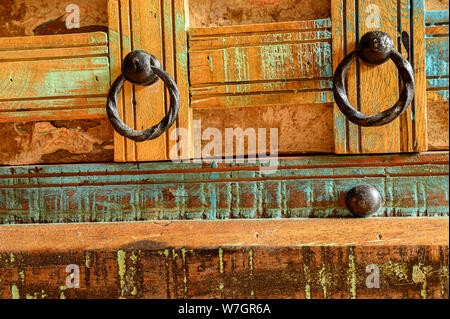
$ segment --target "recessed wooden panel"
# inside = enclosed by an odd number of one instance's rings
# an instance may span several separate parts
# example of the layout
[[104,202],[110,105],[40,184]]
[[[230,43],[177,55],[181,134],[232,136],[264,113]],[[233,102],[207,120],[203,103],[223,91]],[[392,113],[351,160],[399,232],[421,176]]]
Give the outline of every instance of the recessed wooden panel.
[[107,39],[107,34],[100,32],[82,34],[24,37],[0,38],[0,87],[2,93],[0,97],[0,122],[12,122],[46,120],[86,119],[106,117],[105,106],[107,93],[109,86],[109,69]]
[[[189,56],[191,107],[196,120],[200,120],[204,128],[213,127],[219,129],[225,137],[226,128],[254,129],[258,135],[258,128],[264,128],[268,131],[272,128],[278,129],[278,153],[333,152],[332,120],[331,65],[331,19],[305,21],[205,28],[193,28],[189,30]],[[234,150],[234,155],[252,155],[270,150],[268,141],[264,150],[247,148],[247,144],[244,152],[238,149]],[[226,142],[223,142],[224,153]]]
[[[144,50],[158,58],[164,70],[168,72],[176,82],[180,92],[180,109],[176,123],[170,130],[157,139],[138,143],[123,137],[115,133],[114,143],[115,147],[115,161],[143,161],[168,160],[170,151],[175,145],[175,140],[170,140],[170,135],[175,128],[182,128],[190,130],[190,118],[187,67],[187,51],[184,6],[184,0],[110,0],[108,9],[109,23],[111,74],[112,81],[119,75],[122,60],[131,50]],[[166,91],[161,80],[153,85],[146,87],[126,83],[118,103],[119,115],[128,126],[139,131],[145,130],[161,121],[168,111],[169,107],[169,95]],[[186,145],[190,145],[189,140]]]
[[[333,69],[335,69],[345,56],[356,48],[359,39],[367,32],[373,30],[381,30],[387,32],[394,41],[395,48],[407,57],[405,50],[401,45],[399,35],[403,31],[408,32],[411,38],[410,61],[414,69],[416,86],[415,99],[404,115],[387,125],[380,127],[360,127],[348,121],[335,105],[335,153],[386,153],[427,151],[426,104],[424,6],[423,1],[395,0],[332,0]],[[347,74],[348,86],[347,91],[351,104],[356,108],[366,114],[375,114],[392,106],[398,98],[401,86],[396,68],[392,61],[378,66],[372,66],[356,61],[352,66]]]

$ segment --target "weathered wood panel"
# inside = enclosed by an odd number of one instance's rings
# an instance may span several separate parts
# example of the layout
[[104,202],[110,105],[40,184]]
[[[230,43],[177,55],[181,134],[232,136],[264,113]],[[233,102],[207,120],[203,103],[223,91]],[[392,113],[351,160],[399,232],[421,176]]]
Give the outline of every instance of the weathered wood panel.
[[[425,91],[426,87],[425,76],[424,5],[423,1],[373,1],[333,0],[331,7],[333,42],[333,68],[334,70],[346,55],[356,48],[360,37],[365,33],[371,30],[378,29],[387,32],[394,40],[395,47],[406,56],[405,50],[401,47],[397,35],[403,31],[407,31],[411,37],[411,46],[410,59],[414,69],[416,86],[415,98],[411,106],[403,117],[385,126],[371,128],[359,127],[348,121],[335,105],[335,153],[371,153],[414,152],[427,150],[426,108]],[[398,98],[400,87],[396,69],[392,61],[378,66],[369,66],[356,60],[354,67],[348,75],[348,95],[355,108],[367,114],[373,114],[381,111],[393,105]]]
[[111,125],[108,119],[102,119],[94,120],[82,119],[84,120],[49,121],[18,123],[0,123],[0,165],[24,165],[32,163],[69,163],[92,162],[111,162],[113,159],[113,137]]
[[[79,120],[64,121],[16,123],[0,123],[1,136],[5,142],[1,144],[0,165],[13,165],[43,163],[58,163],[112,161],[112,130],[107,120],[101,119],[93,119],[80,124]],[[253,127],[278,127],[280,132],[291,134],[291,138],[279,139],[279,153],[289,153],[300,143],[306,152],[315,152],[332,153],[334,149],[332,103],[327,103],[316,109],[305,104],[300,107],[290,104],[278,109],[276,105],[269,105],[257,108],[254,112],[249,112],[248,108],[235,108],[231,110],[224,110],[217,116],[212,109],[194,109],[194,118],[202,121],[203,127],[229,127],[230,123],[242,128]],[[4,0],[1,4],[4,14],[0,16],[0,35],[6,37],[104,30],[107,25],[107,0],[81,0],[77,1],[81,14],[80,29],[67,29],[64,22],[68,15],[65,11],[65,7],[72,2],[66,0],[53,0],[45,2],[34,0]],[[217,26],[325,18],[329,17],[330,1],[288,1],[282,0],[267,2],[263,1],[249,2],[235,1],[224,3],[220,1],[189,1],[191,26],[196,27]],[[429,148],[433,150],[448,149],[448,135],[441,133],[448,130],[448,103],[428,101],[428,128]],[[427,10],[447,10],[448,1],[425,1]],[[59,110],[63,116],[72,111]],[[57,134],[57,140],[48,137]],[[37,133],[30,138],[31,131]]]
[[[189,57],[191,105],[194,119],[200,121],[203,128],[217,128],[224,136],[227,128],[257,129],[264,128],[268,131],[272,128],[278,129],[278,153],[333,152],[332,118],[331,65],[331,21],[326,19],[308,21],[208,28],[190,28],[189,33]],[[236,149],[234,155],[252,155],[263,152],[270,152],[270,142],[265,143],[265,149],[252,149],[245,140],[244,151]],[[226,141],[222,141],[222,154],[227,153]],[[203,146],[207,144],[209,140],[202,140]]]
[[436,102],[447,101],[448,103],[449,95],[449,10],[444,11],[427,11],[425,15],[426,31],[425,39],[426,41],[426,65],[427,87],[427,100]]
[[[390,219],[340,220],[243,221],[132,223],[31,226],[0,226],[0,298],[273,298],[343,298],[347,299],[366,298],[417,298],[421,299],[448,298],[448,248],[449,224],[447,218],[409,219]],[[70,288],[66,286],[67,265],[77,265],[80,271],[80,288]],[[367,288],[368,265],[379,267],[380,288]]]
[[105,109],[106,97],[109,87],[109,70],[107,36],[104,32],[64,35],[25,37],[0,38],[0,88],[2,92],[0,99],[0,122],[22,122],[42,120],[55,120],[105,118],[106,114]]
[[[64,100],[68,109],[58,109],[58,115],[67,118],[75,111],[69,108],[75,103],[82,107],[91,107],[86,111],[81,108],[78,112],[89,112],[89,117],[93,117],[92,110],[104,114],[104,97],[87,99],[61,100],[39,101],[35,104],[28,101],[19,102],[24,107],[32,106],[36,111],[29,111],[31,121],[24,123],[18,118],[16,122],[0,123],[0,165],[15,165],[37,163],[103,162],[113,160],[112,129],[108,120],[103,118],[66,120],[52,120],[48,111],[41,111],[50,103],[54,106],[60,107],[60,102]],[[35,0],[1,0],[0,5],[0,37],[16,37],[91,32],[92,36],[97,31],[107,32],[107,0],[79,0],[75,2],[67,0],[51,0],[47,1]],[[80,28],[69,28],[65,20],[71,20],[72,12],[66,12],[67,5],[78,5],[80,16]],[[22,51],[28,53],[45,51],[40,49],[31,51]],[[36,41],[31,37],[27,37],[25,41]],[[74,50],[70,47],[62,50]],[[15,113],[8,114],[11,118]],[[75,79],[72,84],[77,84]],[[10,40],[5,39],[6,44]],[[48,120],[38,120],[39,118]],[[98,109],[93,108],[97,105]]]
[[252,0],[248,1],[234,0],[187,0],[189,7],[189,27],[214,27],[236,25],[240,25],[297,21],[327,18],[330,16],[330,0]]
[[[154,0],[148,1],[110,0],[108,10],[111,71],[111,82],[115,79],[120,72],[121,61],[131,50],[144,50],[156,56],[160,60],[162,67],[176,80],[180,95],[180,107],[176,127],[190,130],[191,113],[189,107],[189,102],[187,50],[184,4],[183,0]],[[129,127],[141,131],[158,123],[167,114],[169,107],[169,96],[161,80],[149,87],[136,86],[130,83],[125,84],[121,98],[118,103],[119,115]],[[115,161],[137,161],[168,160],[171,148],[174,147],[175,141],[171,141],[170,136],[175,127],[156,139],[138,143],[126,139],[115,133]],[[191,145],[189,140],[186,145]]]
[[[270,152],[269,133],[271,128],[278,128],[278,154],[325,153],[334,153],[333,112],[333,103],[303,103],[301,104],[267,105],[252,107],[210,108],[203,108],[193,109],[193,117],[195,121],[200,121],[204,137],[201,142],[202,150],[211,142],[210,137],[207,133],[206,128],[216,128],[223,133],[228,128],[240,128],[244,131],[254,129],[256,137],[261,135],[257,128],[266,128],[267,141],[265,145],[266,154]],[[226,154],[227,148],[232,150],[233,146],[226,138],[226,133],[218,138],[222,144],[222,154]],[[247,139],[244,139],[244,150],[251,154],[261,153],[261,146],[258,152],[250,147]],[[236,150],[234,154],[241,153]]]
[[331,102],[331,38],[331,20],[325,19],[297,22],[193,29],[189,29],[189,55],[191,103],[191,108],[202,108],[255,106]]
[[427,86],[427,109],[429,149],[434,150],[441,150],[449,148],[449,134],[442,134],[449,131],[449,67],[449,10],[443,11],[427,11],[425,15],[426,31],[426,64]]
[[8,224],[23,223],[47,223],[198,219],[296,218],[301,217],[351,217],[345,205],[345,193],[353,187],[363,183],[374,185],[381,193],[386,203],[376,216],[448,216],[448,153],[409,155],[342,157],[322,156],[280,159],[278,163],[265,161],[238,163],[178,163],[106,164],[59,166],[0,167],[0,222]]

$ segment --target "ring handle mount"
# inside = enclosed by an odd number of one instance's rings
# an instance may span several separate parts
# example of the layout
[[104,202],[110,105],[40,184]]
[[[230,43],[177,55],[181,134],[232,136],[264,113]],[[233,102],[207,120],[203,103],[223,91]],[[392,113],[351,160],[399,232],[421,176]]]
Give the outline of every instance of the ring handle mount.
[[[405,111],[411,103],[414,98],[415,86],[413,69],[410,63],[398,52],[394,48],[394,44],[391,37],[385,32],[381,31],[370,31],[361,37],[357,50],[349,53],[336,68],[333,78],[333,93],[335,102],[343,114],[352,122],[360,126],[368,127],[385,125],[393,121]],[[352,107],[348,99],[345,84],[345,80],[347,72],[356,57],[358,57],[368,64],[380,65],[390,59],[393,61],[397,68],[404,85],[398,100],[395,105],[388,109],[375,115],[368,116],[360,112]]]
[[386,32],[380,31],[371,31],[364,34],[361,38],[358,46],[359,56],[362,60],[369,64],[373,64],[377,65],[385,63],[389,59],[391,54],[394,50],[394,44],[392,39]]
[[[119,134],[127,138],[138,142],[155,139],[161,135],[171,127],[177,118],[180,100],[178,87],[172,77],[161,68],[161,64],[157,58],[150,54],[142,50],[136,50],[129,53],[122,62],[122,72],[113,83],[108,94],[106,109],[108,117],[114,130]],[[117,104],[117,100],[126,80],[138,85],[148,86],[156,83],[159,79],[163,80],[169,92],[170,100],[169,110],[163,119],[157,124],[143,131],[138,131],[129,127],[120,119]]]
[[127,54],[123,60],[121,68],[123,74],[127,80],[135,84],[148,86],[156,83],[159,79],[153,70],[154,67],[161,69],[162,67],[160,61],[153,55],[146,52],[142,50],[134,50]]

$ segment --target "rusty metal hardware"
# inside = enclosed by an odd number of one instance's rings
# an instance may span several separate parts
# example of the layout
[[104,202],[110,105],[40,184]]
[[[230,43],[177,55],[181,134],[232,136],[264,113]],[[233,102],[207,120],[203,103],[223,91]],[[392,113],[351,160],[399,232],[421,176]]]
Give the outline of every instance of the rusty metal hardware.
[[[142,50],[136,50],[129,53],[122,62],[122,74],[118,76],[111,86],[108,96],[106,108],[109,119],[115,131],[121,135],[127,138],[138,142],[157,138],[172,126],[176,119],[178,114],[180,100],[178,87],[170,75],[161,68],[161,64],[156,57]],[[138,131],[130,128],[120,119],[117,106],[117,99],[123,87],[126,80],[138,85],[150,86],[160,79],[163,80],[168,89],[170,97],[170,106],[166,116],[158,124],[143,131]]]
[[366,217],[376,213],[380,208],[383,202],[382,198],[378,190],[374,187],[370,185],[365,184],[359,185],[351,189],[346,195],[346,201],[347,207],[354,216],[359,217]]
[[[343,114],[352,122],[360,126],[380,126],[385,125],[393,121],[405,111],[411,103],[414,97],[415,86],[413,69],[409,61],[402,56],[398,51],[394,50],[393,40],[388,34],[382,31],[371,31],[363,35],[357,49],[346,56],[337,67],[333,79],[333,91],[335,102]],[[375,115],[368,116],[353,108],[349,102],[345,86],[345,80],[348,69],[356,57],[369,64],[379,65],[390,59],[394,62],[401,76],[404,85],[399,98],[395,105],[388,109]],[[409,56],[409,36],[405,32],[401,37]],[[372,79],[377,82],[380,79]],[[407,41],[408,47],[406,47]]]

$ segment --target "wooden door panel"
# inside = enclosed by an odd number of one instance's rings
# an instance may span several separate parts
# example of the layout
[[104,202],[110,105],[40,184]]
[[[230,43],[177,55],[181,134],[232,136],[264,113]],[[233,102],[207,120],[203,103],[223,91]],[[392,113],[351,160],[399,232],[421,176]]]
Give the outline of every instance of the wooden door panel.
[[[333,36],[333,65],[335,69],[345,56],[356,48],[360,37],[367,32],[373,30],[381,30],[386,32],[393,38],[395,48],[406,57],[406,52],[400,45],[399,35],[403,31],[407,31],[411,38],[410,58],[415,74],[415,83],[416,87],[414,100],[404,115],[387,125],[380,127],[360,127],[352,123],[335,107],[335,153],[389,153],[427,151],[425,58],[424,23],[424,1],[403,1],[391,0],[385,1],[363,0],[359,1],[347,0],[333,0],[331,8]],[[365,114],[375,114],[393,105],[398,98],[400,84],[395,66],[391,60],[382,65],[372,66],[356,61],[347,74],[349,102],[356,108]]]
[[[109,40],[111,68],[111,82],[121,73],[121,63],[124,57],[132,50],[143,50],[156,56],[162,64],[162,68],[170,74],[177,83],[180,94],[180,108],[175,125],[167,132],[155,140],[136,143],[115,133],[114,138],[115,151],[114,160],[119,162],[132,161],[168,160],[170,151],[175,145],[176,139],[170,139],[173,130],[180,128],[190,130],[191,113],[188,103],[189,99],[187,61],[187,39],[185,23],[184,0],[147,1],[141,0],[128,1],[109,0],[108,4],[109,28]],[[167,113],[169,106],[169,96],[165,89],[162,80],[149,87],[136,86],[130,83],[125,84],[121,97],[118,102],[119,115],[129,127],[141,131],[158,123]],[[187,145],[191,145],[191,141],[187,141]]]

